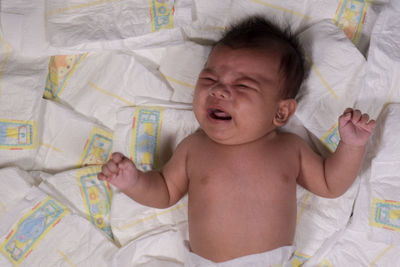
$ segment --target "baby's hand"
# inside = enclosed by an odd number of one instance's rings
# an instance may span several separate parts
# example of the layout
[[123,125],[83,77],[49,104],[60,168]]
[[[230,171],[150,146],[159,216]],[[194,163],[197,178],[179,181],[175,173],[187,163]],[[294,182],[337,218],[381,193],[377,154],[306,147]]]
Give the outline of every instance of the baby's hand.
[[117,152],[112,154],[111,159],[107,163],[102,166],[102,171],[98,175],[98,179],[106,181],[115,186],[122,191],[124,191],[134,186],[138,178],[138,172],[133,162],[122,154]]
[[363,146],[367,143],[368,139],[372,132],[376,124],[374,120],[370,120],[368,114],[363,114],[358,110],[354,110],[351,108],[347,108],[344,112],[339,118],[339,131],[341,139],[345,144],[357,146]]

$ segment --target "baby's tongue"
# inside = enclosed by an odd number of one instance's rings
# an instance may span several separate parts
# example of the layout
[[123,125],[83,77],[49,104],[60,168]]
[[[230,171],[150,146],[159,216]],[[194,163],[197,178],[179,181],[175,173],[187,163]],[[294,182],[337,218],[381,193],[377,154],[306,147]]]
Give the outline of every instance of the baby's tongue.
[[232,119],[231,115],[227,113],[222,110],[221,110],[218,109],[213,111],[212,115],[215,119],[224,120],[230,120]]
[[222,118],[230,117],[230,115],[223,111],[219,110],[217,110],[216,112],[215,110],[215,115]]

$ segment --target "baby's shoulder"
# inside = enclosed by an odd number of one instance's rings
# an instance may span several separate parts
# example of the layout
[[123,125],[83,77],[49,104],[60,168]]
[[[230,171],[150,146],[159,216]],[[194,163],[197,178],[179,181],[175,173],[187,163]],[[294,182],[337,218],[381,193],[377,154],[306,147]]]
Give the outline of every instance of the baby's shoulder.
[[184,138],[180,143],[179,146],[184,147],[192,147],[197,145],[203,141],[205,137],[205,134],[201,129],[197,130],[193,133]]
[[287,132],[277,132],[277,138],[279,141],[279,142],[288,146],[293,149],[299,148],[307,144],[304,139],[297,135],[293,133]]
[[277,131],[277,138],[283,141],[292,142],[302,142],[303,140],[302,138],[295,134],[290,132],[287,132]]

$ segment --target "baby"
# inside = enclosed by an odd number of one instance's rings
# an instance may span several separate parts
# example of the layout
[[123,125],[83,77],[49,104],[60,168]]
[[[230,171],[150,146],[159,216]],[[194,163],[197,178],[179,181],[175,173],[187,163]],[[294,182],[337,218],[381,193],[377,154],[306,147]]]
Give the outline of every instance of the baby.
[[233,27],[214,47],[197,81],[193,103],[193,109],[201,129],[182,141],[169,161],[161,171],[142,172],[137,170],[133,162],[119,153],[114,153],[110,161],[103,166],[98,178],[107,181],[141,204],[158,208],[171,207],[188,192],[188,216],[190,249],[187,263],[206,264],[224,262],[229,266],[253,266],[278,264],[288,260],[292,253],[296,221],[296,183],[322,197],[334,198],[343,194],[354,181],[358,173],[364,156],[366,143],[375,125],[375,121],[359,111],[348,108],[339,118],[339,130],[341,138],[336,151],[326,159],[321,158],[300,138],[294,134],[275,131],[279,127],[285,125],[296,110],[295,97],[304,76],[303,58],[297,40],[289,33],[281,30],[263,18],[253,17]]

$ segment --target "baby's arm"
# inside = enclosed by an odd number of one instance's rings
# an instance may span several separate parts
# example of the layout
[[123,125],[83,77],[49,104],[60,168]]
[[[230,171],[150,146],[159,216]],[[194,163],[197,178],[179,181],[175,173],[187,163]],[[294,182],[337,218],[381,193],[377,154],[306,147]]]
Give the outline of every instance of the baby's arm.
[[360,169],[365,152],[366,144],[375,126],[375,120],[369,120],[368,114],[361,114],[360,110],[355,110],[348,108],[344,112],[339,118],[339,131],[341,139],[335,152],[325,160],[311,150],[311,148],[303,144],[300,149],[301,167],[298,179],[298,183],[310,191],[318,195],[326,197],[337,197],[343,194],[351,185],[356,178]]
[[186,175],[186,143],[184,140],[177,148],[174,154],[161,172],[155,171],[143,172],[137,169],[133,162],[120,153],[114,153],[109,161],[102,166],[102,170],[98,175],[98,179],[106,181],[118,188],[122,192],[140,204],[157,208],[164,208],[174,205],[187,191],[188,183]]

